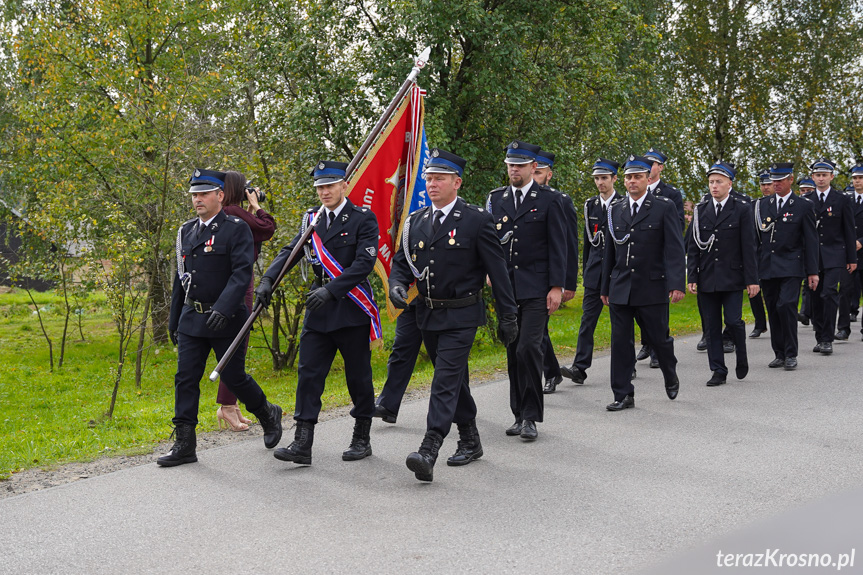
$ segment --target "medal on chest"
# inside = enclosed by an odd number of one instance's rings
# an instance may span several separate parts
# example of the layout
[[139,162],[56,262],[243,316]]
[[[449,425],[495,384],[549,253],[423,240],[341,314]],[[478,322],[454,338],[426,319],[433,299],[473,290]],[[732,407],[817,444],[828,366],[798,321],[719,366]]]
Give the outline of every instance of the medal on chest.
[[457,229],[452,229],[448,234],[450,239],[448,240],[448,244],[453,246],[456,242],[454,238],[456,234]]
[[215,236],[211,236],[205,243],[204,252],[209,253],[213,251],[213,247],[212,246],[214,242]]

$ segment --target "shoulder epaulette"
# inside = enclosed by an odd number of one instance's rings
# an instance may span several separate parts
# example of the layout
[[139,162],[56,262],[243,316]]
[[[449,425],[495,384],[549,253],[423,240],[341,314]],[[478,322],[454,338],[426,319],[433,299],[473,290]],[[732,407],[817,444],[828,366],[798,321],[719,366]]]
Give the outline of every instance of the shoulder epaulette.
[[232,216],[231,217],[227,217],[225,221],[234,223],[238,223],[244,221],[239,218],[240,217]]
[[497,192],[501,192],[507,189],[509,187],[507,186],[501,186],[503,187],[496,188],[490,191],[489,194],[490,195]]
[[654,196],[654,199],[661,200],[665,202],[671,202],[671,200],[666,197],[662,196]]

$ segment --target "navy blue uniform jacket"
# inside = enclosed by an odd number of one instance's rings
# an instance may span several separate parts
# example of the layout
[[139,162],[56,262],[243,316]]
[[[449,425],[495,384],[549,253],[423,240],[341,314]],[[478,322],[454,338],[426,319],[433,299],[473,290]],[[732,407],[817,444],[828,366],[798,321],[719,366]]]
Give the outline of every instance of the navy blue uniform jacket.
[[[857,206],[856,201],[856,195],[852,192],[849,197],[853,208],[857,239],[855,239],[863,244],[863,206]],[[863,266],[863,249],[857,251],[857,258],[858,267]],[[856,242],[855,244],[855,250],[856,248]]]
[[857,234],[855,223],[854,208],[849,198],[843,193],[831,187],[825,202],[821,205],[817,191],[808,193],[801,196],[811,201],[814,210],[816,225],[820,247],[820,270],[844,267],[848,264],[857,262],[856,240]]
[[610,207],[615,237],[622,239],[630,233],[629,242],[619,245],[614,242],[610,229],[606,229],[601,295],[608,296],[611,304],[641,306],[668,303],[669,292],[673,290],[685,291],[685,254],[682,233],[675,205],[668,199],[647,194],[634,220],[632,219],[628,198],[623,198]]
[[681,192],[675,187],[665,182],[660,179],[660,180],[652,194],[656,197],[664,197],[672,201],[676,209],[678,216],[681,231],[683,231],[685,227],[685,211]]
[[760,218],[756,217],[755,223],[760,245],[759,258],[759,278],[763,280],[792,277],[804,277],[817,274],[819,269],[819,254],[814,212],[811,202],[790,192],[782,209],[781,214],[777,214],[776,194],[761,198],[757,202]]
[[244,303],[245,294],[251,281],[254,257],[253,240],[250,228],[243,220],[220,211],[206,229],[196,238],[198,218],[185,222],[181,227],[181,253],[186,271],[192,275],[187,297],[208,305],[229,319],[228,325],[221,331],[212,331],[205,325],[211,314],[198,314],[192,306],[184,304],[186,296],[178,276],[174,278],[169,323],[169,330],[197,337],[233,337],[240,331],[249,313]]
[[[588,230],[586,229],[583,244],[582,264],[583,268],[583,285],[587,288],[600,290],[602,282],[602,264],[604,253],[604,238],[607,225],[607,215],[603,210],[601,197],[597,195],[590,198],[585,204],[586,226],[594,236],[597,246],[592,245],[589,240]],[[615,192],[610,200],[609,206],[623,197]]]
[[[416,286],[422,296],[447,300],[466,298],[482,292],[486,274],[491,280],[498,315],[516,314],[517,310],[502,250],[490,216],[485,210],[468,204],[459,198],[435,234],[432,230],[433,206],[414,211],[409,217],[410,231],[407,247],[413,264],[420,273],[428,266],[429,272],[428,281],[417,281]],[[421,330],[440,331],[457,328],[478,327],[486,323],[485,305],[481,299],[468,307],[448,309],[428,309],[421,300],[416,303],[417,323]],[[395,255],[390,278],[390,285],[409,286],[415,280],[402,246]]]
[[554,188],[551,189],[561,194],[562,202],[566,219],[567,258],[566,267],[566,279],[563,287],[567,290],[576,291],[578,284],[579,266],[578,255],[579,251],[578,238],[579,220],[577,212],[572,199],[568,194]]
[[[374,213],[366,208],[359,208],[348,199],[345,205],[328,230],[325,217],[323,213],[315,228],[325,247],[344,270],[339,277],[330,281],[320,265],[312,265],[316,279],[313,289],[324,286],[335,298],[314,311],[305,310],[304,327],[323,333],[328,333],[342,328],[368,325],[371,320],[354,301],[347,297],[348,291],[361,284],[371,294],[371,288],[367,277],[374,268],[378,243],[378,224]],[[302,235],[299,231],[289,245],[283,248],[270,265],[265,275],[275,281],[285,261]],[[310,209],[307,214],[317,212]]]
[[498,237],[502,239],[507,238],[503,248],[516,300],[536,298],[546,298],[550,289],[556,286],[565,287],[567,283],[567,225],[562,195],[546,186],[541,186],[534,181],[516,213],[514,205],[514,193],[510,186],[495,189],[489,195],[487,203],[493,219]]
[[695,206],[698,218],[698,228],[701,241],[706,243],[712,235],[715,239],[708,250],[700,249],[694,238],[694,219],[687,238],[688,257],[688,283],[697,283],[699,291],[707,292],[740,291],[748,285],[758,284],[756,237],[753,212],[750,202],[742,201],[730,195],[718,218],[716,216],[714,203],[711,197]]

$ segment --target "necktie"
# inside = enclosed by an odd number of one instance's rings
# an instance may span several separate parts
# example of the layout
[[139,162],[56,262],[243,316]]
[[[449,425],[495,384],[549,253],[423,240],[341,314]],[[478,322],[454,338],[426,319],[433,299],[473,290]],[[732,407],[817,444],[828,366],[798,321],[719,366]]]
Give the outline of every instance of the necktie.
[[636,215],[637,215],[638,209],[638,203],[633,203],[632,208],[632,217],[633,221]]
[[515,206],[516,210],[518,210],[522,202],[523,195],[523,191],[521,189],[517,189],[515,197],[516,199]]
[[863,196],[859,195],[857,195],[856,204],[859,206],[863,205]]
[[722,204],[720,203],[716,203],[716,217],[718,218],[721,213],[722,209]]
[[330,211],[328,214],[328,220],[327,229],[329,229],[332,225],[334,221],[336,216],[335,212]]
[[784,203],[782,198],[777,198],[777,215],[781,213],[782,208],[783,204]]
[[440,227],[442,218],[444,214],[443,214],[442,210],[436,210],[434,215],[433,228],[433,232],[437,232]]
[[820,198],[820,202],[823,204],[825,200],[825,194],[826,193],[822,192],[819,194]]
[[204,223],[205,222],[203,222],[199,220],[196,231],[196,240],[201,234],[206,227]]

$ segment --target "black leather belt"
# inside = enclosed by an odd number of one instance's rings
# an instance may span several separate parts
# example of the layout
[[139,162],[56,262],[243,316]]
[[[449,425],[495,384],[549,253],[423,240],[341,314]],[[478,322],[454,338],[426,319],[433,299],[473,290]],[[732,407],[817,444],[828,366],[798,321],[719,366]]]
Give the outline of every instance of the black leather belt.
[[454,299],[436,299],[424,297],[422,294],[418,294],[419,299],[422,300],[426,307],[430,309],[450,309],[467,307],[476,303],[481,300],[481,293],[478,293],[464,298]]
[[202,314],[210,313],[212,307],[215,303],[206,303],[191,299],[187,297],[185,300],[185,304],[191,306],[197,313]]

